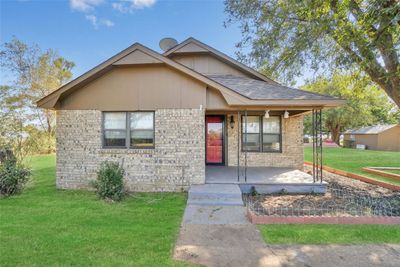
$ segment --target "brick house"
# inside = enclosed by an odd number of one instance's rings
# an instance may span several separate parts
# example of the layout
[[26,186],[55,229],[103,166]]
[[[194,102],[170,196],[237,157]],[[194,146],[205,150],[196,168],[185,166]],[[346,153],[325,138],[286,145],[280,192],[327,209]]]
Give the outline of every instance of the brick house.
[[130,191],[175,191],[186,190],[191,184],[203,184],[207,182],[207,169],[223,173],[228,181],[243,181],[243,167],[248,175],[247,168],[257,171],[279,168],[283,170],[303,170],[303,115],[309,112],[339,105],[342,101],[335,98],[286,87],[197,40],[190,38],[160,54],[138,43],[131,46],[45,97],[37,102],[38,107],[56,110],[57,163],[56,174],[57,187],[65,189],[86,188],[96,175],[100,162],[108,160],[118,161],[122,163],[126,173],[126,185]]

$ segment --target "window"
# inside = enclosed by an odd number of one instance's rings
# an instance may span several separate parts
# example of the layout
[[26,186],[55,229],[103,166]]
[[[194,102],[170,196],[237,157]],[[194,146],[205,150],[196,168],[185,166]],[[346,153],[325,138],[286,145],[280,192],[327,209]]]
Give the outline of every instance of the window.
[[126,147],[126,112],[108,112],[104,114],[104,146],[111,147]]
[[131,112],[130,115],[130,146],[140,148],[148,148],[154,146],[154,112]]
[[103,146],[106,147],[124,148],[128,147],[137,148],[154,148],[154,112],[103,112],[103,118],[104,122],[103,127]]
[[274,116],[269,117],[271,118],[267,118],[263,117],[263,145],[262,150],[266,152],[280,151],[281,135],[280,130],[280,117]]
[[[260,151],[260,117],[258,116],[247,116],[247,123],[245,117],[242,117],[242,135],[243,149],[247,149],[247,151]],[[247,124],[247,132],[246,129],[246,122]]]
[[247,134],[246,131],[246,120],[245,116],[242,116],[242,151],[259,152],[281,152],[281,120],[280,116],[271,116],[270,118],[266,118],[263,116],[247,116]]

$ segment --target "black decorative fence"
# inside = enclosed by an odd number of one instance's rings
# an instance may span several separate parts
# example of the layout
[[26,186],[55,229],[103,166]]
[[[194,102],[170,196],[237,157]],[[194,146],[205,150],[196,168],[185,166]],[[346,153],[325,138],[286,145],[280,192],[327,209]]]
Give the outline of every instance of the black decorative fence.
[[242,196],[245,204],[250,211],[256,215],[277,216],[384,216],[395,217],[400,216],[400,193],[392,193],[388,194],[376,193],[372,193],[352,187],[347,187],[335,182],[329,182],[327,193],[323,195],[315,194],[298,195],[282,194],[266,194],[262,195],[254,194],[246,194]]

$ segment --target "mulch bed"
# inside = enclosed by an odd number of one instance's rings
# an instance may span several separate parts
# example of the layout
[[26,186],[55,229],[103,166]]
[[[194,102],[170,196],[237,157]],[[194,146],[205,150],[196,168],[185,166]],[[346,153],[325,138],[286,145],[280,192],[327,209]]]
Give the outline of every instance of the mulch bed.
[[328,189],[327,193],[323,195],[313,194],[267,194],[251,196],[252,195],[245,195],[244,200],[247,206],[254,212],[259,215],[294,216],[400,216],[400,193],[395,191],[330,173],[324,171],[324,180],[328,182]]

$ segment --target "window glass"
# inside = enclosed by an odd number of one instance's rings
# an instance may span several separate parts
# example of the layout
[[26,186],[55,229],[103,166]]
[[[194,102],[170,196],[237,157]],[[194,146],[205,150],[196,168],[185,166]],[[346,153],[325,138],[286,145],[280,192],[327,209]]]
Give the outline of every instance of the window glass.
[[[247,133],[260,133],[260,121],[259,116],[247,116]],[[244,117],[242,117],[243,133],[246,133],[246,118]]]
[[253,151],[260,151],[260,117],[258,116],[247,116],[247,135],[246,132],[246,119],[243,115],[242,120],[242,138],[243,146],[242,150]]
[[[270,118],[266,118],[262,116],[247,116],[247,135],[246,132],[246,118],[244,115],[242,118],[242,141],[243,145],[242,149],[243,151],[262,152],[273,152],[281,150],[281,124],[279,116],[271,116]],[[261,120],[262,122],[262,128],[261,125]]]
[[[243,150],[252,151],[259,151],[260,149],[260,135],[258,134],[243,134]],[[247,140],[246,138],[247,136]]]
[[104,139],[103,143],[105,147],[126,147],[126,112],[105,112],[104,115],[104,134],[103,132]]
[[280,134],[280,118],[275,116],[276,117],[272,117],[268,118],[263,117],[263,133],[271,133]]
[[138,129],[148,129],[152,130],[154,122],[153,121],[153,117],[154,113],[152,112],[132,112],[131,115],[130,119],[131,123],[131,130]]
[[280,140],[281,129],[280,124],[280,117],[276,116],[270,116],[272,117],[268,118],[263,117],[263,151],[266,152],[276,151],[280,151],[281,147]]
[[126,145],[126,131],[116,130],[106,130],[104,134],[104,146],[118,146],[125,147]]
[[263,137],[263,151],[267,152],[270,151],[280,151],[280,135],[278,134],[264,134]]
[[132,112],[130,118],[130,124],[131,128],[130,135],[130,146],[132,147],[143,148],[154,147],[154,112]]
[[126,113],[124,112],[108,112],[104,113],[104,127],[106,130],[115,129],[126,129]]

